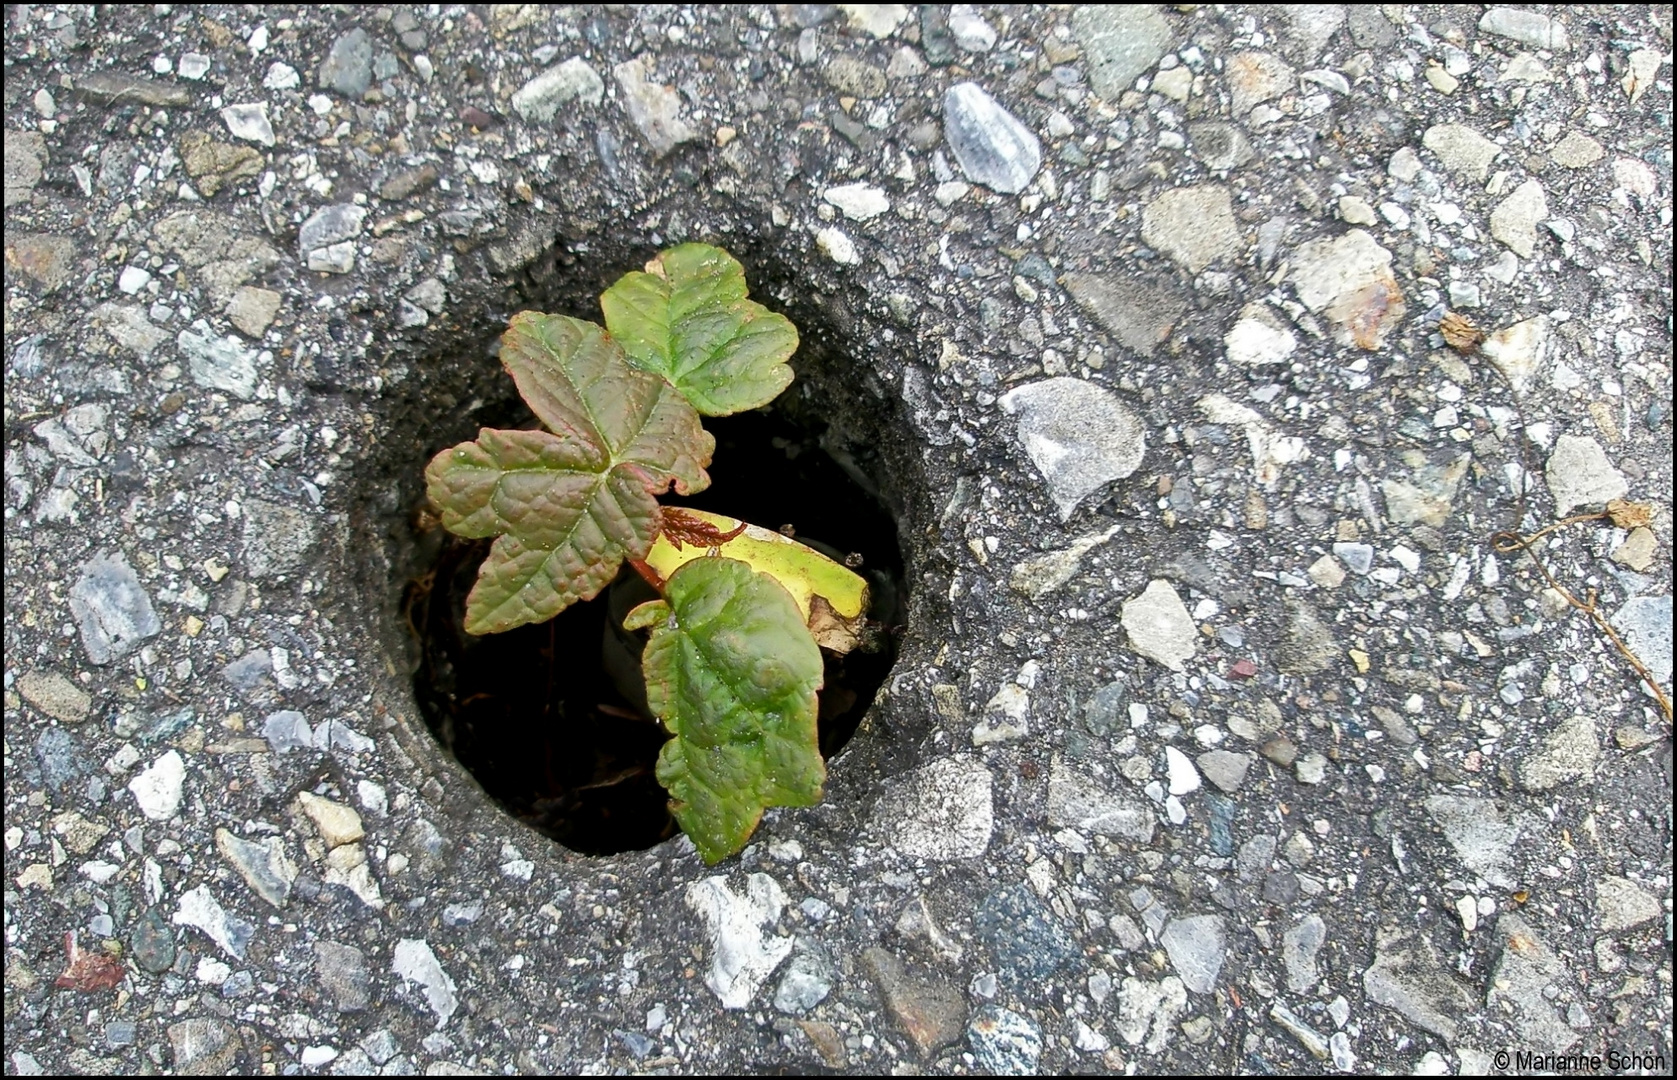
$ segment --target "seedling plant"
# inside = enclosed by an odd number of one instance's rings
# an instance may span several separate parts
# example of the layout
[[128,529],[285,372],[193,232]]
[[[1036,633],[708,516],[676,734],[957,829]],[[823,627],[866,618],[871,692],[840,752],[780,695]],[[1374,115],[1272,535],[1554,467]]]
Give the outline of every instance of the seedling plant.
[[768,806],[812,806],[820,800],[826,772],[817,741],[817,695],[823,680],[822,648],[843,654],[863,641],[868,601],[867,583],[846,567],[789,537],[721,515],[659,504],[658,495],[693,495],[707,488],[714,443],[700,416],[723,416],[769,404],[793,379],[787,361],[800,341],[792,322],[749,299],[742,266],[724,250],[695,242],[670,248],[601,294],[605,325],[529,310],[515,314],[502,338],[501,361],[544,429],[481,429],[476,439],[440,452],[426,468],[427,491],[445,527],[464,538],[495,538],[466,603],[465,631],[481,636],[544,621],[609,586],[627,561],[660,595],[628,611],[624,629],[650,631],[641,659],[649,708],[671,734],[657,760],[656,777],[671,796],[671,812],[708,864],[741,851]]

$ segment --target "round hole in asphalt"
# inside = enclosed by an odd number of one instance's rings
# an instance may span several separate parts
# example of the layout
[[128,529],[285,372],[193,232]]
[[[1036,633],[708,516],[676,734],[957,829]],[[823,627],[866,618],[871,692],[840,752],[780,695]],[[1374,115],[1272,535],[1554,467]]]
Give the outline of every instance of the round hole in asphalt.
[[[652,593],[627,567],[612,586],[593,601],[576,604],[549,621],[479,638],[463,632],[464,604],[491,541],[456,538],[417,512],[403,610],[415,643],[414,693],[420,712],[439,741],[506,811],[576,852],[603,855],[651,847],[678,832],[653,769],[668,732],[647,712],[638,673],[640,639],[618,629],[624,613]],[[878,432],[891,410],[845,378],[856,369],[815,310],[791,314],[803,341],[792,362],[798,377],[774,403],[762,409],[704,422],[717,441],[707,490],[689,498],[666,495],[661,502],[722,513],[772,529],[790,526],[798,539],[837,557],[858,556],[872,596],[873,649],[836,657],[827,654],[819,710],[820,748],[829,760],[855,732],[892,667],[905,612],[904,565],[897,522],[883,494],[895,488]],[[496,400],[472,399],[471,428],[536,426],[505,374]],[[598,308],[560,303],[544,307],[598,320]],[[747,262],[754,296],[781,310]]]

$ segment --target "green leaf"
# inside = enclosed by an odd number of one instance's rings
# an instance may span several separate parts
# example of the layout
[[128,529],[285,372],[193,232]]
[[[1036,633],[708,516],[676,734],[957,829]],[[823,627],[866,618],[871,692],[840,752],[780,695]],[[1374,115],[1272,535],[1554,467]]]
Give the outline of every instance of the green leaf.
[[700,413],[715,416],[727,415],[769,403],[791,382],[793,375],[786,362],[799,343],[798,332],[789,320],[748,299],[743,267],[725,251],[710,245],[691,243],[668,249],[647,264],[646,271],[627,273],[601,295],[601,303],[609,333],[621,344],[634,366],[664,377],[687,397]]
[[706,862],[715,863],[743,848],[767,806],[812,806],[820,800],[826,770],[817,745],[817,692],[824,678],[821,656],[794,601],[777,581],[736,560],[712,556],[684,564],[666,581],[665,600],[640,605],[626,619],[625,628],[653,627],[643,658],[649,705],[673,736],[660,753],[655,775],[672,796],[671,810]]
[[467,538],[497,536],[467,602],[466,631],[482,635],[548,619],[575,601],[592,598],[615,577],[623,558],[643,559],[660,527],[655,496],[673,485],[678,493],[702,491],[714,442],[687,401],[662,379],[630,367],[618,346],[596,325],[561,316],[521,311],[502,338],[502,360],[534,412],[553,432],[481,430],[478,439],[439,453],[426,468],[427,486],[446,528]]

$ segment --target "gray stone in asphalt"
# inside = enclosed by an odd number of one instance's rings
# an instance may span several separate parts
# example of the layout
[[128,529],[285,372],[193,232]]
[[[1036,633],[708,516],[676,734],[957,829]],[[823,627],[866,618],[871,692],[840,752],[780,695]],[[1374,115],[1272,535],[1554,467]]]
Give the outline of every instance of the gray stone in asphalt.
[[1225,792],[1234,792],[1241,786],[1254,759],[1251,754],[1215,749],[1198,755],[1195,760],[1200,772],[1215,786]]
[[1286,969],[1289,990],[1294,993],[1307,994],[1313,991],[1320,978],[1315,959],[1326,938],[1326,924],[1319,915],[1311,913],[1283,934],[1283,958]]
[[1210,994],[1215,985],[1227,950],[1227,937],[1223,917],[1215,915],[1198,915],[1172,920],[1165,928],[1160,941],[1187,990],[1202,994]]
[[1568,516],[1574,508],[1598,506],[1627,494],[1629,489],[1626,479],[1611,463],[1598,442],[1591,436],[1560,435],[1546,465],[1546,481],[1556,503],[1556,514],[1560,517]]
[[429,943],[422,939],[399,939],[393,951],[392,972],[407,981],[418,985],[428,1005],[437,1017],[439,1029],[446,1025],[457,1009],[459,1003],[454,982],[442,966]]
[[1383,928],[1377,931],[1374,960],[1362,975],[1365,993],[1375,1003],[1394,1010],[1416,1025],[1454,1044],[1458,1033],[1457,1020],[1476,1011],[1472,995],[1441,961],[1429,939],[1409,931]]
[[1142,594],[1123,603],[1120,621],[1132,649],[1139,654],[1177,672],[1184,671],[1184,661],[1194,658],[1199,633],[1175,589],[1169,582],[1159,579],[1150,582]]
[[235,869],[256,894],[276,909],[283,909],[288,904],[292,887],[298,873],[298,867],[285,853],[283,840],[277,836],[269,836],[260,841],[247,841],[224,828],[215,830],[216,849]]
[[1570,169],[1580,169],[1589,167],[1602,159],[1605,155],[1605,150],[1598,141],[1574,129],[1549,150],[1550,158],[1557,164]]
[[1537,226],[1550,216],[1544,190],[1540,182],[1534,178],[1523,182],[1490,213],[1489,225],[1492,236],[1522,258],[1531,258],[1538,238]]
[[1313,62],[1331,38],[1347,22],[1347,6],[1338,4],[1278,4],[1276,10],[1288,25],[1288,32],[1285,36],[1290,45],[1290,54],[1294,59],[1306,64]]
[[243,503],[243,548],[247,571],[251,577],[257,579],[284,574],[301,568],[307,564],[318,540],[319,525],[315,518],[301,511],[265,500],[249,499]]
[[630,119],[652,150],[654,159],[662,159],[678,145],[698,138],[698,132],[681,116],[680,99],[674,88],[651,81],[653,59],[643,56],[620,63],[613,68],[614,79],[619,89],[619,100]]
[[[221,108],[219,115],[230,134],[237,138],[271,147],[277,143],[266,103],[237,103]],[[213,195],[219,188],[221,181],[209,181],[209,186],[202,185],[205,195]]]
[[877,98],[885,93],[887,86],[887,76],[879,68],[853,56],[841,54],[832,58],[823,69],[823,78],[832,88],[842,94],[865,99]]
[[43,176],[43,165],[49,157],[43,134],[36,132],[17,132],[8,128],[4,133],[4,207],[9,208],[16,204],[27,202],[33,189]]
[[[296,749],[307,749],[315,746],[313,733],[303,713],[293,710],[282,710],[268,715],[264,721],[263,734],[275,754],[283,754]],[[267,659],[267,652],[251,653]]]
[[1083,46],[1091,84],[1097,94],[1111,103],[1132,86],[1138,78],[1156,64],[1173,43],[1173,33],[1170,25],[1154,5],[1078,5],[1073,8],[1071,22],[1074,35]]
[[992,775],[986,766],[974,760],[943,758],[889,780],[870,818],[869,832],[909,858],[942,861],[971,858],[984,854],[993,831]]
[[1003,410],[1018,417],[1017,439],[1044,477],[1062,520],[1069,520],[1080,502],[1112,481],[1130,476],[1140,465],[1144,454],[1145,434],[1141,421],[1115,394],[1091,382],[1070,377],[1056,377],[1016,388],[997,400]]
[[317,83],[321,88],[330,90],[358,102],[370,87],[372,76],[372,44],[366,32],[357,27],[337,37],[318,70]]
[[1047,815],[1050,826],[1058,829],[1069,828],[1144,844],[1151,842],[1157,824],[1153,810],[1141,801],[1111,792],[1079,771],[1056,761],[1051,767],[1047,800]]
[[69,591],[69,608],[79,628],[85,650],[93,664],[103,665],[126,656],[144,640],[161,632],[162,626],[149,597],[123,553],[96,555],[81,566],[78,582]]
[[222,667],[221,672],[222,676],[237,689],[247,692],[256,688],[273,670],[272,658],[268,650],[258,648],[249,651]]
[[995,1075],[1035,1075],[1041,1054],[1042,1040],[1039,1026],[1028,1017],[996,1005],[986,1005],[975,1014],[966,1029],[976,1065],[981,1069]]
[[784,972],[773,996],[773,1006],[782,1013],[801,1015],[816,1007],[831,991],[837,972],[831,960],[820,946],[808,939],[801,938],[795,943],[793,955]]
[[1291,279],[1302,302],[1313,311],[1321,311],[1343,296],[1352,295],[1390,275],[1392,254],[1363,229],[1352,229],[1338,237],[1312,240],[1299,245],[1294,253]]
[[1422,145],[1434,154],[1447,170],[1469,180],[1482,182],[1488,173],[1491,163],[1501,151],[1501,147],[1475,130],[1464,125],[1450,123],[1431,126],[1422,135]]
[[1566,1053],[1581,1037],[1562,1017],[1568,1006],[1578,1000],[1578,987],[1566,964],[1546,946],[1531,926],[1511,911],[1498,917],[1495,931],[1498,954],[1490,975],[1484,1007],[1493,1014],[1510,1018],[1522,1044],[1543,1053]]
[[1187,301],[1179,290],[1166,282],[1125,275],[1070,272],[1062,278],[1067,291],[1080,308],[1116,339],[1124,348],[1144,356],[1150,356],[1166,341],[1186,310]]
[[1668,595],[1635,597],[1625,602],[1611,617],[1612,624],[1619,632],[1627,645],[1660,684],[1670,686],[1673,673],[1673,597]]
[[1511,889],[1517,887],[1512,865],[1514,851],[1522,837],[1535,837],[1541,833],[1541,824],[1532,815],[1516,812],[1510,813],[1507,820],[1494,799],[1438,794],[1427,797],[1423,803],[1425,810],[1442,831],[1465,867],[1498,888]]
[[511,103],[515,111],[529,124],[548,124],[556,116],[560,107],[574,100],[597,106],[603,101],[605,90],[601,76],[581,57],[572,57],[534,77],[512,96]]
[[1084,707],[1083,716],[1084,725],[1091,734],[1107,736],[1117,733],[1120,729],[1119,709],[1126,696],[1125,683],[1115,681],[1107,684],[1096,690]]
[[1131,976],[1124,977],[1118,991],[1117,1030],[1124,1042],[1131,1046],[1143,1046],[1147,1053],[1156,1054],[1163,1050],[1175,1028],[1177,1019],[1188,1007],[1187,992],[1181,980],[1173,974],[1156,983]]
[[215,336],[204,320],[197,320],[191,329],[181,330],[177,337],[177,343],[188,364],[188,370],[194,382],[205,388],[222,390],[246,402],[254,397],[259,375],[256,364],[259,353],[232,336]]
[[1236,859],[1236,867],[1238,875],[1242,881],[1251,882],[1261,879],[1269,870],[1277,849],[1277,842],[1274,836],[1264,833],[1249,838],[1240,846]]
[[1441,529],[1448,520],[1454,500],[1467,473],[1471,455],[1464,453],[1449,463],[1424,465],[1414,470],[1410,481],[1388,479],[1382,482],[1381,491],[1386,503],[1387,514],[1394,523],[1402,525],[1419,524]]
[[1569,44],[1565,25],[1561,20],[1536,12],[1504,6],[1489,8],[1480,19],[1478,28],[1486,33],[1507,38],[1536,49],[1565,51]]
[[1540,746],[1525,756],[1518,766],[1519,782],[1527,791],[1544,791],[1564,783],[1594,780],[1596,766],[1601,756],[1599,737],[1593,717],[1578,715],[1563,721],[1545,738]]
[[228,913],[215,897],[208,884],[202,884],[180,896],[176,914],[171,918],[174,924],[194,927],[202,931],[229,956],[236,960],[242,960],[246,949],[254,936],[255,928],[251,923]]
[[299,228],[298,245],[300,254],[306,257],[311,251],[359,236],[368,212],[366,208],[352,203],[342,203],[323,207],[308,217]]
[[231,1075],[236,1069],[242,1053],[242,1041],[234,1025],[215,1018],[193,1018],[171,1025],[166,1029],[171,1048],[173,1068],[181,1075]]
[[1147,204],[1142,210],[1142,240],[1195,275],[1214,262],[1233,259],[1241,252],[1242,238],[1234,218],[1228,189],[1215,183],[1167,190]]
[[282,303],[282,295],[271,290],[242,285],[236,291],[226,310],[229,319],[236,328],[250,337],[260,339],[275,318]]
[[999,966],[997,975],[1005,985],[1016,988],[1041,983],[1081,955],[1076,944],[1026,885],[1016,884],[997,889],[980,902],[974,918],[975,931],[988,944]]
[[1282,642],[1277,650],[1276,663],[1279,670],[1288,675],[1306,675],[1318,673],[1327,669],[1339,652],[1333,634],[1309,604],[1299,601],[1290,605]]
[[1023,560],[1014,567],[1008,583],[1013,589],[1033,599],[1039,599],[1071,580],[1081,567],[1083,557],[1092,549],[1110,539],[1117,531],[1117,525],[1107,530],[1078,538],[1069,547],[1048,552]]
[[365,954],[360,948],[332,941],[318,940],[314,943],[315,974],[339,1013],[362,1012],[371,1004],[371,978]]
[[1276,1002],[1271,1008],[1269,1015],[1272,1021],[1295,1038],[1311,1055],[1320,1060],[1328,1058],[1330,1053],[1330,1045],[1316,1030],[1301,1019],[1281,1002]]
[[1640,884],[1625,877],[1609,875],[1598,880],[1595,885],[1596,910],[1601,929],[1608,933],[1614,933],[1635,927],[1660,917],[1663,911],[1659,897]]
[[1188,134],[1193,152],[1208,169],[1214,172],[1235,170],[1254,160],[1255,153],[1243,129],[1238,125],[1223,121],[1207,120],[1188,124]]
[[1337,542],[1332,545],[1333,554],[1347,565],[1349,569],[1360,575],[1367,575],[1372,567],[1374,550],[1371,545],[1353,542]]
[[1042,158],[1040,139],[976,83],[963,82],[950,87],[944,97],[944,120],[945,136],[958,163],[968,179],[1004,194],[1015,194],[1024,190],[1040,170]]

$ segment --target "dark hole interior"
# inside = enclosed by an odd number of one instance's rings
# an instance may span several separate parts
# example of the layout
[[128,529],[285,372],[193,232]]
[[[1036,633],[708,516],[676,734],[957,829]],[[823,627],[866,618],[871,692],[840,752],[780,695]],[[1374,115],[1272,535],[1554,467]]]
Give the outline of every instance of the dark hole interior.
[[[408,620],[420,643],[415,688],[419,709],[438,738],[505,809],[572,850],[596,856],[650,847],[678,831],[653,768],[667,733],[645,711],[632,682],[609,671],[608,606],[621,613],[651,592],[629,569],[596,600],[574,605],[549,622],[478,638],[463,633],[464,603],[490,541],[465,541],[434,527],[417,538],[421,572],[404,597]],[[877,651],[828,657],[819,715],[821,751],[829,759],[851,737],[893,664],[902,616],[903,563],[896,524],[870,475],[879,467],[866,449],[839,448],[827,436],[830,401],[801,376],[773,405],[749,413],[705,421],[717,442],[709,490],[688,498],[665,497],[664,502],[723,513],[772,529],[791,524],[799,540],[841,555],[858,553],[874,599],[868,616],[879,624]],[[478,413],[487,426],[516,427],[534,424],[528,410],[516,399],[507,408]],[[618,652],[617,667],[638,671],[638,658]]]

